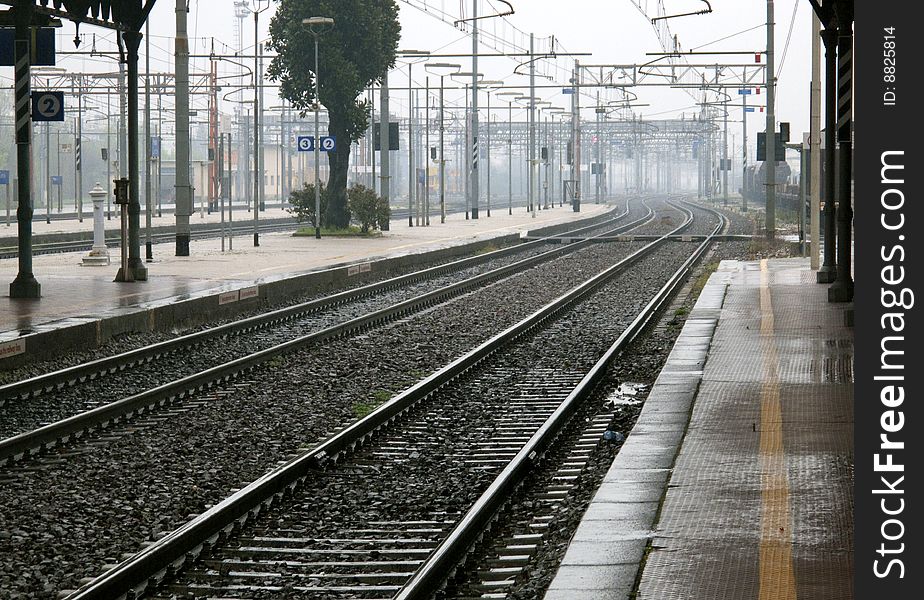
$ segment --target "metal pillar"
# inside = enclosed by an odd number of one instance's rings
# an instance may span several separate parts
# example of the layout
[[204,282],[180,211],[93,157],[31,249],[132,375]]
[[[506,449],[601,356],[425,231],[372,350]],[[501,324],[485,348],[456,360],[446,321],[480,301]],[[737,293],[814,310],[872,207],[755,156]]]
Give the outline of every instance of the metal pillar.
[[42,288],[33,275],[32,246],[32,223],[33,213],[32,188],[32,160],[31,151],[32,127],[30,94],[31,66],[30,62],[31,26],[34,13],[34,3],[30,0],[18,0],[15,7],[15,21],[16,25],[14,46],[15,68],[15,117],[17,156],[18,200],[17,214],[18,238],[18,275],[10,285],[10,298],[40,298]]
[[811,15],[812,25],[812,72],[810,110],[810,148],[809,152],[810,164],[809,168],[811,180],[809,189],[811,206],[810,213],[810,265],[812,270],[817,270],[819,266],[820,229],[819,224],[821,170],[820,123],[820,22],[813,10]]
[[723,156],[722,160],[723,192],[723,206],[727,207],[728,203],[728,173],[731,166],[729,162],[728,143],[728,105],[726,102],[723,106],[724,113],[723,124]]
[[491,130],[492,122],[491,118],[490,89],[487,92],[486,114],[487,112],[486,144],[485,146],[486,156],[486,205],[487,217],[491,217]]
[[851,25],[852,19],[844,19],[844,15],[839,15],[838,61],[838,105],[837,122],[838,146],[837,205],[837,256],[836,279],[828,291],[828,302],[849,302],[853,300],[854,284],[851,274],[851,231],[853,215],[852,206],[852,180],[851,176],[852,158],[852,31]]
[[595,181],[595,204],[599,204],[601,192],[602,177],[601,170],[602,163],[601,146],[602,130],[601,119],[603,110],[600,104],[600,93],[598,90],[596,101],[596,129],[595,158],[597,171]]
[[142,35],[135,31],[127,31],[122,34],[127,49],[128,87],[128,153],[129,199],[128,207],[129,223],[128,274],[121,268],[116,276],[115,281],[147,281],[147,270],[140,258],[140,206],[138,172],[139,174],[138,121],[138,56]]
[[472,0],[473,11],[472,30],[472,98],[471,121],[471,145],[469,152],[471,159],[471,209],[472,219],[479,219],[479,197],[480,193],[479,180],[479,151],[478,138],[479,130],[478,107],[478,10],[479,0]]
[[743,131],[742,154],[742,183],[741,187],[742,207],[742,212],[747,212],[747,199],[744,188],[746,179],[747,161],[748,156],[747,151],[747,95],[742,95],[742,123]]
[[535,218],[536,214],[534,195],[534,182],[533,171],[535,160],[535,63],[533,59],[534,49],[534,36],[531,32],[530,37],[530,72],[529,76],[530,86],[528,120],[528,131],[527,184],[528,210],[532,212],[532,217]]
[[176,228],[175,247],[175,256],[190,256],[190,217],[193,211],[193,197],[190,179],[189,112],[189,50],[187,32],[187,0],[176,0],[175,79],[175,104],[176,108],[175,119],[176,144],[175,209]]
[[[391,185],[390,168],[390,137],[389,132],[390,128],[388,71],[387,73],[387,69],[382,79],[380,94],[380,147],[381,173],[380,194],[384,202],[385,206],[389,206],[390,190]],[[387,231],[389,227],[387,219],[383,224],[382,229]]]
[[318,34],[314,33],[315,59],[315,89],[314,122],[314,184],[315,206],[315,238],[320,240],[321,236],[320,193],[320,145],[319,122],[320,100],[319,62],[318,57],[319,53]]
[[580,68],[579,61],[576,60],[572,82],[574,87],[572,97],[572,133],[573,137],[572,141],[573,147],[572,172],[573,198],[573,212],[580,212],[581,192],[581,178],[580,165],[581,157],[580,100]]
[[440,218],[440,223],[445,223],[445,169],[444,146],[444,132],[445,128],[444,109],[444,76],[440,75],[440,83],[439,138],[440,143],[439,158]]
[[767,0],[767,64],[766,68],[767,92],[766,141],[766,193],[765,234],[768,239],[774,239],[775,233],[776,154],[775,89],[774,53],[774,0]]
[[512,215],[513,180],[513,130],[512,111],[513,101],[511,100],[508,104],[508,189],[508,215]]
[[144,182],[145,188],[145,228],[146,232],[145,255],[146,262],[153,262],[152,243],[152,171],[151,132],[150,128],[151,122],[150,70],[150,45],[149,22],[145,22],[145,102],[144,121],[145,157]]
[[836,27],[828,25],[821,34],[824,43],[826,60],[825,69],[825,142],[824,165],[824,191],[823,196],[825,201],[824,216],[824,254],[823,265],[816,275],[816,282],[821,283],[833,283],[836,275],[836,264],[835,201],[835,159],[837,108],[837,47],[838,31]]
[[413,148],[413,134],[414,130],[413,125],[413,115],[414,105],[412,71],[413,63],[409,62],[408,65],[408,207],[409,211],[408,216],[408,223],[409,227],[414,227],[414,193],[416,181],[414,165],[413,159],[414,155]]
[[254,11],[254,36],[256,52],[255,63],[254,116],[254,195],[253,218],[253,247],[259,247],[259,212],[262,207],[263,197],[263,173],[261,139],[262,115],[262,81],[261,62],[262,46],[259,42],[259,11]]

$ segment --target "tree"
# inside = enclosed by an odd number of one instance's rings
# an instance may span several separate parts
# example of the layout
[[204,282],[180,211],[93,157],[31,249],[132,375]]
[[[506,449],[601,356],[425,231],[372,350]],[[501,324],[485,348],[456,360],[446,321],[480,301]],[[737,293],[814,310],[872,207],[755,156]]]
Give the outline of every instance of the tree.
[[336,23],[319,37],[320,104],[327,108],[330,123],[329,133],[337,137],[337,151],[328,153],[330,172],[328,183],[329,199],[325,221],[333,227],[348,227],[349,221],[346,185],[351,144],[362,136],[368,127],[368,103],[359,97],[370,85],[380,80],[394,64],[400,33],[396,0],[280,0],[278,9],[271,21],[269,47],[277,52],[267,71],[269,78],[280,83],[280,94],[304,115],[312,111],[315,99],[314,72],[314,37],[302,20],[314,16],[332,17]]

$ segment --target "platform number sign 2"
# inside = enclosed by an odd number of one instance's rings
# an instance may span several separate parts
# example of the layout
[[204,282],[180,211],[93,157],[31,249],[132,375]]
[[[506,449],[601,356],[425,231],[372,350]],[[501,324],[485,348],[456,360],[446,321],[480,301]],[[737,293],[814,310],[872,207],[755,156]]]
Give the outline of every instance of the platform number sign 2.
[[53,91],[38,91],[32,93],[32,120],[37,122],[64,121],[64,93]]

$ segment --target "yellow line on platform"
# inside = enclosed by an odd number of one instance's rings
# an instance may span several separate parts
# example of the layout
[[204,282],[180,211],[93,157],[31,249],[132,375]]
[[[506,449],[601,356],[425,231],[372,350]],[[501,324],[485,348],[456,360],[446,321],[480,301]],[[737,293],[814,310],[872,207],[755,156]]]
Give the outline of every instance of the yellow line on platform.
[[774,319],[767,260],[761,260],[760,265],[760,287],[761,339],[766,363],[760,398],[761,405],[759,454],[761,470],[761,535],[759,553],[759,600],[795,600],[797,596],[792,559],[792,540],[789,489],[786,457],[783,443],[782,416],[778,367],[779,363],[775,343]]

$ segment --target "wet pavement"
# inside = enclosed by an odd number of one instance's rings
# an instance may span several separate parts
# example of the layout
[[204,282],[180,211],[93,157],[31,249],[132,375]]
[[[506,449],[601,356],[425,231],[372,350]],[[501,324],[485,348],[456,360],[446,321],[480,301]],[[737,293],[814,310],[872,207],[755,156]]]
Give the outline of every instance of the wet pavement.
[[[669,599],[813,598],[853,598],[853,410],[853,330],[844,326],[844,312],[853,306],[827,303],[827,286],[817,284],[806,259],[778,259],[758,262],[725,261],[703,291],[645,405],[643,412],[590,506],[545,600],[613,598]],[[643,572],[637,572],[650,543]]]

